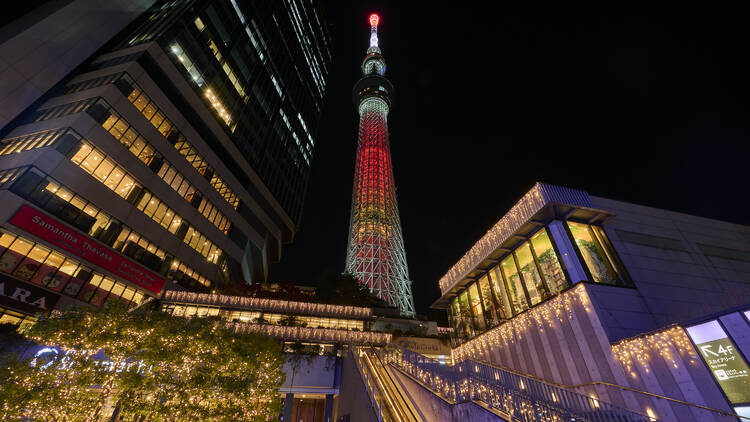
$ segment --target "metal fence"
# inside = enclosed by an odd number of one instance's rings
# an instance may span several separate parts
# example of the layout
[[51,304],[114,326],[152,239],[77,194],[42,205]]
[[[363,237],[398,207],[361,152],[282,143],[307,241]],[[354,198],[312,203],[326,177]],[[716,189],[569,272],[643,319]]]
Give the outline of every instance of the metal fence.
[[381,352],[385,361],[403,371],[445,399],[454,402],[477,400],[510,416],[512,420],[526,422],[581,422],[585,421],[600,422],[655,422],[658,418],[638,414],[596,399],[541,381],[471,360],[466,360],[453,366],[447,366],[411,351],[390,346]]

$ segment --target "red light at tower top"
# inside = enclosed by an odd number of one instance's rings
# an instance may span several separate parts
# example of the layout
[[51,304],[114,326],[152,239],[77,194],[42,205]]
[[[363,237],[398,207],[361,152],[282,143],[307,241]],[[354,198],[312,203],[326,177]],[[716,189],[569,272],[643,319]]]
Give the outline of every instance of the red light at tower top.
[[372,27],[373,26],[377,26],[379,22],[380,17],[376,14],[374,13],[369,16],[369,21]]

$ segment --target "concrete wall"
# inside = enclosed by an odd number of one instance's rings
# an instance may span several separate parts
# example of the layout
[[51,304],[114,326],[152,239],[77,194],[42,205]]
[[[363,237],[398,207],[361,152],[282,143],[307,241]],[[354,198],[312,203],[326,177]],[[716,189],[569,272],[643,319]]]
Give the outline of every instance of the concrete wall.
[[[0,127],[4,126],[61,80],[155,2],[155,0],[74,0],[38,20],[28,22],[23,30],[18,30],[15,34],[0,45]],[[19,25],[15,21],[12,25]]]
[[637,293],[621,291],[615,294],[601,295],[595,299],[602,312],[602,321],[612,341],[670,324],[682,322],[750,302],[750,227],[592,196],[593,206],[615,213],[614,219],[605,225],[606,232],[637,288]]
[[335,421],[348,416],[350,422],[377,422],[377,418],[372,409],[369,398],[365,390],[365,386],[353,359],[350,353],[345,353],[342,363],[340,391],[335,404]]

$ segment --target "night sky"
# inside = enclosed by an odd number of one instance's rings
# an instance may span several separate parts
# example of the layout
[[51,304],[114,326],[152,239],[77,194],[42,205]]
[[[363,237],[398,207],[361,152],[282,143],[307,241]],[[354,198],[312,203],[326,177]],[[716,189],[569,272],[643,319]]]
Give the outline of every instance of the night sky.
[[399,1],[359,2],[326,1],[326,13],[335,53],[301,227],[293,244],[283,246],[282,261],[271,268],[271,279],[313,285],[326,270],[343,271],[346,253],[358,120],[350,95],[370,38],[367,17],[372,11],[381,15],[380,45],[387,62],[387,76],[396,87],[395,104],[390,115],[391,150],[408,262],[417,312],[424,313],[439,296],[438,279],[537,181],[583,189],[594,195],[750,225],[750,188],[748,184],[750,69],[747,1],[742,11],[707,1],[692,9],[688,2],[638,8],[628,5],[521,2],[451,2],[451,9],[434,2]]

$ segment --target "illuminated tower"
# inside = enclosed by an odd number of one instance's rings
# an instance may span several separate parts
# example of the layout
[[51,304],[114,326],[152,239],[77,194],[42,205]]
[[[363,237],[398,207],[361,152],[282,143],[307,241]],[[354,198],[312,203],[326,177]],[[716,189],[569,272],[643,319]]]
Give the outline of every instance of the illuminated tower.
[[384,76],[386,68],[385,61],[378,46],[377,28],[379,16],[373,13],[369,18],[371,29],[370,45],[361,66],[363,76],[354,86],[353,99],[358,108],[360,119],[346,266],[346,270],[386,302],[398,308],[402,315],[414,316],[414,306],[397,203],[389,143],[387,116],[393,100],[393,86]]

